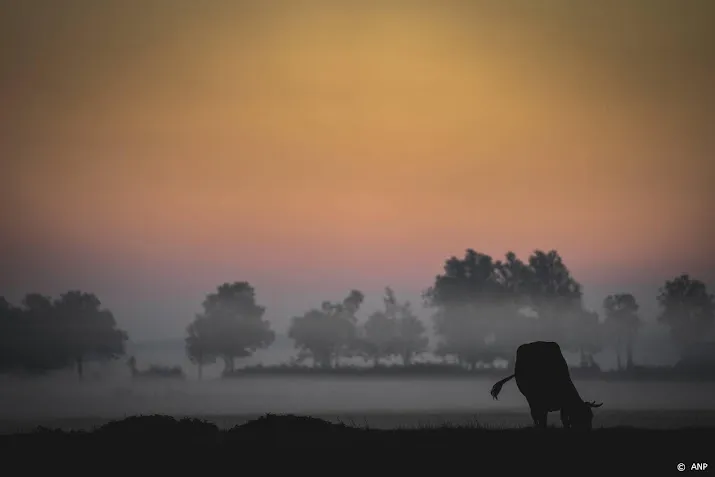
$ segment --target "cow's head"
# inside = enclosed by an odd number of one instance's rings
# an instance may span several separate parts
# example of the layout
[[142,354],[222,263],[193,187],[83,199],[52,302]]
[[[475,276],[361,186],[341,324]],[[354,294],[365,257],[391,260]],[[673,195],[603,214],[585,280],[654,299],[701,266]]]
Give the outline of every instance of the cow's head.
[[584,401],[570,409],[569,421],[572,428],[577,429],[590,430],[592,426],[593,413],[592,408],[597,408],[603,405],[603,403],[596,404],[595,401]]

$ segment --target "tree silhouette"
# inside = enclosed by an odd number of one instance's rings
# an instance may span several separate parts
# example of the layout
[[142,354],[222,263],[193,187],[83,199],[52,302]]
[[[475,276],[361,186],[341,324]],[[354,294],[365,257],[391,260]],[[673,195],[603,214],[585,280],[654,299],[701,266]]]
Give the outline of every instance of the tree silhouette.
[[529,257],[530,279],[528,285],[531,301],[539,316],[541,330],[545,333],[544,339],[561,342],[565,342],[563,332],[566,318],[574,316],[574,311],[581,310],[581,301],[582,297],[581,286],[572,276],[570,271],[565,265],[561,256],[554,250],[547,252],[537,250]]
[[22,345],[27,327],[23,327],[22,312],[20,308],[14,306],[3,297],[0,297],[0,372],[14,371],[21,366],[21,353],[23,350]]
[[600,322],[600,318],[598,313],[594,311],[589,311],[581,308],[577,308],[567,314],[562,324],[564,331],[564,341],[572,351],[577,351],[580,355],[580,367],[597,368],[593,355],[601,351],[605,340],[603,326]]
[[3,299],[2,310],[2,323],[0,333],[0,339],[2,343],[3,369],[12,372],[20,372],[40,373],[64,368],[67,364],[67,354],[64,340],[65,336],[58,320],[54,319],[54,310],[51,298],[37,293],[29,293],[23,299],[20,307],[15,307]]
[[378,366],[381,359],[391,357],[395,352],[394,347],[397,333],[395,320],[390,318],[385,311],[376,311],[369,316],[364,326],[364,330],[362,344],[363,352],[366,358],[372,359],[374,366]]
[[459,362],[471,368],[479,361],[490,362],[499,357],[510,357],[514,352],[505,353],[504,347],[499,347],[499,337],[494,335],[499,332],[504,344],[507,334],[502,330],[514,325],[517,319],[517,309],[515,295],[507,291],[506,282],[514,289],[520,289],[521,285],[516,283],[519,270],[514,263],[513,277],[508,265],[499,265],[503,267],[503,275],[499,275],[496,270],[496,264],[490,256],[468,249],[462,259],[453,256],[445,262],[444,273],[436,277],[434,285],[424,292],[425,305],[437,309],[433,315],[435,333],[442,338],[438,348],[441,353],[455,354]]
[[[441,337],[437,352],[456,354],[459,361],[472,368],[477,361],[490,362],[496,358],[511,359],[519,343],[540,339],[560,342],[568,350],[581,352],[584,362],[591,362],[593,353],[600,347],[597,337],[598,316],[583,310],[581,286],[572,276],[558,252],[554,250],[547,252],[537,250],[530,256],[527,264],[519,260],[513,252],[508,252],[503,261],[495,261],[488,255],[468,249],[463,259],[452,257],[446,261],[443,274],[436,277],[434,285],[424,293],[425,305],[437,309],[433,316],[436,334]],[[526,307],[535,312],[539,319],[528,318]],[[591,333],[582,332],[590,328]]]
[[396,319],[397,325],[396,340],[394,348],[396,353],[401,357],[404,365],[410,365],[415,355],[422,353],[427,350],[428,339],[425,335],[426,330],[424,325],[414,313],[409,302],[405,302],[399,309],[399,313]]
[[[224,373],[232,373],[235,368],[235,359],[252,355],[256,350],[268,347],[275,340],[275,333],[271,330],[270,323],[262,318],[266,309],[256,303],[255,289],[246,281],[221,284],[216,292],[208,294],[202,304],[203,310],[194,320],[195,326],[187,329],[189,335],[186,342],[187,352],[195,360],[200,357],[202,365],[210,362],[217,357],[223,359],[225,364]],[[192,333],[196,333],[197,338],[192,338]]]
[[83,365],[88,360],[98,360],[115,359],[125,353],[125,343],[128,338],[126,332],[117,328],[115,319],[111,311],[101,308],[101,302],[94,294],[77,291],[69,291],[58,298],[54,303],[54,319],[59,323],[64,341],[67,358],[75,363],[78,375],[81,379],[83,375]]
[[681,350],[689,345],[699,342],[712,333],[715,320],[715,299],[712,294],[708,293],[705,284],[699,280],[693,279],[686,273],[669,281],[661,288],[657,299],[662,311],[659,317],[659,321],[669,326],[674,340]]
[[425,334],[426,330],[423,324],[414,313],[410,301],[400,303],[397,299],[393,290],[389,286],[385,290],[384,304],[385,302],[385,312],[390,319],[394,321],[394,328],[392,348],[393,353],[401,357],[404,365],[409,365],[415,355],[423,352],[427,349],[428,340]]
[[396,355],[400,356],[404,365],[409,365],[415,355],[425,351],[429,340],[425,335],[426,330],[423,324],[414,313],[409,302],[399,303],[392,288],[386,287],[383,301],[386,309],[372,313],[363,327],[363,347],[365,356],[373,359],[374,366],[378,365],[380,359]]
[[630,370],[633,366],[633,346],[640,324],[640,320],[637,314],[639,307],[635,298],[632,294],[624,293],[610,295],[604,299],[603,305],[605,312],[605,323],[615,338],[615,346],[617,361],[617,369],[622,369],[621,351],[625,346],[626,361],[625,368]]
[[353,357],[361,354],[357,330],[358,320],[356,315],[360,308],[365,298],[363,293],[358,290],[351,290],[347,297],[339,304],[332,304],[333,313],[341,318],[340,322],[346,324],[341,327],[342,332],[342,336],[335,359],[335,365],[339,366],[341,357]]
[[500,285],[502,293],[506,294],[508,299],[520,305],[526,305],[530,304],[530,288],[533,282],[533,271],[529,266],[517,258],[513,252],[506,252],[504,261],[499,260],[495,262],[494,267],[495,279]]
[[359,290],[352,290],[346,298],[340,303],[323,302],[320,309],[313,309],[300,316],[292,317],[288,335],[294,342],[295,347],[299,350],[299,359],[311,357],[314,365],[326,368],[339,365],[339,359],[341,355],[352,355],[358,351],[357,322],[356,314],[364,299],[364,295]]
[[502,299],[500,299],[499,312],[500,319],[495,321],[494,336],[494,343],[495,353],[510,363],[516,349],[520,344],[533,340],[539,336],[539,329],[542,322],[525,313],[527,310],[532,312],[536,311],[532,298],[532,289],[534,281],[534,272],[529,265],[518,259],[513,252],[506,252],[504,261],[497,260],[494,265],[494,274],[501,288]]
[[53,301],[50,297],[37,293],[29,293],[23,298],[21,307],[14,307],[3,298],[0,302],[0,369],[7,371],[24,371],[39,373],[75,366],[78,376],[83,377],[84,364],[88,361],[113,359],[123,354],[127,336],[125,332],[117,328],[113,314],[108,309],[102,309],[100,300],[93,294],[76,291],[69,291]]
[[213,341],[211,323],[206,317],[198,315],[195,320],[187,326],[187,336],[185,341],[187,356],[192,363],[197,365],[198,373],[198,379],[201,380],[203,375],[203,366],[216,363],[216,356],[214,348],[212,347]]

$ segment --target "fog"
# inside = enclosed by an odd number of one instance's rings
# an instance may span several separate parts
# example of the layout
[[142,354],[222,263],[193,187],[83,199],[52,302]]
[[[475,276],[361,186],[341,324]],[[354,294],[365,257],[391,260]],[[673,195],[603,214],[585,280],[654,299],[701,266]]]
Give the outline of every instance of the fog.
[[[514,385],[505,387],[498,401],[492,399],[488,392],[495,378],[361,378],[301,377],[297,378],[263,377],[220,380],[166,382],[162,380],[132,381],[126,378],[80,383],[68,377],[57,376],[53,378],[25,379],[3,377],[0,383],[0,419],[3,432],[39,425],[82,427],[130,415],[159,413],[180,416],[199,416],[228,425],[263,413],[297,413],[363,419],[371,426],[390,426],[389,419],[404,424],[416,424],[425,420],[444,420],[458,415],[496,424],[520,423],[528,425],[528,410],[525,400]],[[607,422],[617,419],[619,423],[635,423],[629,413],[648,411],[682,411],[676,422],[658,422],[660,426],[687,425],[687,412],[715,410],[715,383],[611,382],[592,380],[574,380],[583,398],[604,401],[604,406],[599,412]],[[700,423],[709,414],[700,412]],[[551,421],[557,424],[558,418],[554,415]]]

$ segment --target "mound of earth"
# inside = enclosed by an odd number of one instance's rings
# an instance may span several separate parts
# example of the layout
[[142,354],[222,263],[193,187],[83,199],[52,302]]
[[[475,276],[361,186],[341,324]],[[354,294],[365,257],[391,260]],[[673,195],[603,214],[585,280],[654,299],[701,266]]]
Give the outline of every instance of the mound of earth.
[[257,419],[250,421],[231,430],[231,432],[262,433],[290,433],[294,432],[305,433],[320,433],[353,430],[357,430],[341,424],[337,424],[331,423],[325,420],[308,416],[300,416],[289,414],[283,415],[268,414]]
[[107,423],[95,431],[96,436],[102,439],[120,440],[135,444],[145,444],[160,439],[164,442],[215,442],[220,432],[215,424],[198,419],[188,418],[177,419],[171,416],[161,415],[150,415],[146,416],[138,415]]

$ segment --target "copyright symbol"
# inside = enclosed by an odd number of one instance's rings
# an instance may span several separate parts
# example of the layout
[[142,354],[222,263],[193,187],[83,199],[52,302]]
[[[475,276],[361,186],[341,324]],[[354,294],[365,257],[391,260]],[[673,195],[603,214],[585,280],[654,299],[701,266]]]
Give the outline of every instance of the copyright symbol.
[[677,466],[678,471],[682,471],[681,472],[685,470],[685,464],[683,463],[678,463]]

